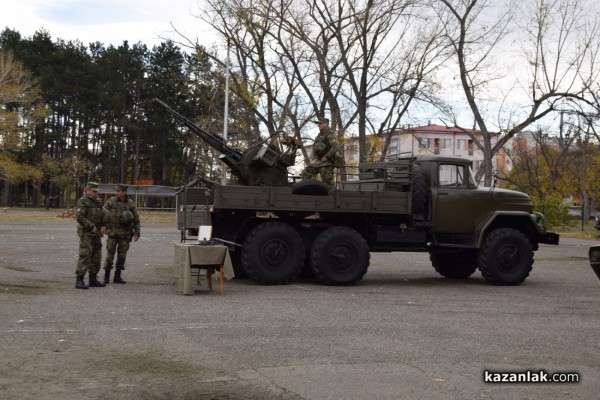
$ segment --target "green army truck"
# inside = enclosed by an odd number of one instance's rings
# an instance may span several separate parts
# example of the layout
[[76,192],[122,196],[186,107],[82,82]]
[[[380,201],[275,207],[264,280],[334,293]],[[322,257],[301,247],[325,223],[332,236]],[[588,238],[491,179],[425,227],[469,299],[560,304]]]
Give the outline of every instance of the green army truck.
[[533,253],[541,244],[559,244],[559,235],[546,231],[543,215],[534,211],[530,198],[524,193],[496,188],[478,187],[473,180],[470,161],[463,158],[435,156],[419,157],[401,157],[391,161],[359,164],[358,179],[342,182],[340,188],[331,192],[320,182],[309,180],[293,183],[287,168],[294,164],[296,151],[300,144],[296,138],[283,135],[281,140],[275,135],[243,151],[229,146],[223,138],[204,130],[156,98],[157,105],[222,154],[221,159],[237,179],[237,185],[222,185],[200,178],[183,190],[183,201],[179,204],[178,225],[182,231],[197,230],[200,225],[212,225],[213,239],[229,244],[236,273],[243,272],[261,284],[283,284],[291,282],[307,267],[319,280],[328,285],[350,285],[359,281],[367,272],[371,252],[418,251],[429,252],[432,265],[438,273],[447,278],[468,278],[478,269],[489,283],[496,285],[518,285],[527,278],[533,266]]
[[[187,195],[194,203],[181,205],[178,218],[181,229],[198,227],[199,223],[213,225],[213,237],[232,243],[231,254],[237,268],[261,284],[285,284],[293,281],[304,268],[310,268],[319,281],[329,285],[350,285],[360,281],[367,271],[371,252],[421,251],[429,253],[433,268],[444,277],[457,279],[468,278],[479,268],[485,280],[494,285],[518,285],[526,279],[532,269],[534,252],[542,244],[558,244],[560,236],[546,230],[543,214],[534,212],[529,196],[521,192],[491,187],[478,187],[474,182],[470,161],[460,157],[421,156],[401,158],[393,161],[360,164],[358,180],[343,182],[340,189],[330,192],[318,181],[301,181],[289,187],[224,185],[202,180],[203,187],[187,188]],[[184,220],[193,221],[186,226],[181,225]]]

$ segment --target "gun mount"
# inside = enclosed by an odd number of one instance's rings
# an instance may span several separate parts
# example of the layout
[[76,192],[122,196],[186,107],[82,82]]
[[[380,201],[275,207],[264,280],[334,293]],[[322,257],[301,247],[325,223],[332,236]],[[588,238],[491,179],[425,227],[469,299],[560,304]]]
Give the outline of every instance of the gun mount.
[[239,184],[247,186],[275,186],[280,187],[289,185],[287,168],[294,164],[296,151],[299,145],[294,138],[289,138],[279,141],[288,148],[284,151],[276,145],[273,139],[268,143],[262,142],[243,151],[229,146],[222,137],[204,130],[187,118],[175,111],[162,101],[156,98],[153,102],[170,114],[221,154],[219,158],[229,167],[233,175],[237,176]]

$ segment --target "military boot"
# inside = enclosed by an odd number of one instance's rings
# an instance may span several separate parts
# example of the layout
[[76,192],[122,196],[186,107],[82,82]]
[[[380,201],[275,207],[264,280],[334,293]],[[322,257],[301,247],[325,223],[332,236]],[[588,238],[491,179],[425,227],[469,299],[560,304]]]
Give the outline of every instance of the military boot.
[[103,282],[105,285],[109,284],[110,280],[110,269],[105,269],[104,278],[103,277]]
[[89,286],[92,287],[105,287],[106,285],[98,280],[97,278],[97,274],[93,273],[89,273]]
[[117,269],[115,272],[114,277],[113,283],[125,284],[127,282],[121,278],[121,270]]
[[83,276],[78,276],[77,275],[75,288],[78,289],[88,289],[89,287],[89,286],[85,284]]

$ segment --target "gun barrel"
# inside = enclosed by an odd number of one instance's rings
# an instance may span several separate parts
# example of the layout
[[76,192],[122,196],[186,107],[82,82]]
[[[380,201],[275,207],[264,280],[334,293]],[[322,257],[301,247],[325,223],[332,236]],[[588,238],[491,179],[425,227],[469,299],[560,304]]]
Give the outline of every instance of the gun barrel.
[[231,161],[224,160],[229,166],[231,162],[238,162],[242,160],[243,154],[240,150],[228,146],[223,138],[215,134],[208,132],[201,128],[190,120],[171,108],[165,103],[158,98],[154,98],[153,102],[158,105],[164,110],[180,121],[189,129],[204,140],[210,145],[224,155],[227,160],[228,157]]
[[275,146],[262,143],[251,147],[243,151],[229,146],[223,138],[204,130],[187,118],[175,111],[162,101],[156,98],[152,101],[183,124],[190,130],[200,137],[212,147],[221,153],[220,160],[230,168],[232,174],[238,178],[237,184],[252,186],[276,186],[280,187],[288,185],[288,170],[290,154],[282,155],[281,150]]

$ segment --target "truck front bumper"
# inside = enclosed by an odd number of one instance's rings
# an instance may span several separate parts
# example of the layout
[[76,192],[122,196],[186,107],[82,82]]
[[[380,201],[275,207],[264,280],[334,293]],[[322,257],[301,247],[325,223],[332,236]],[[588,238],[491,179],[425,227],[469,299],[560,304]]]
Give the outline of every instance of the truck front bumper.
[[560,235],[556,233],[552,232],[547,232],[541,235],[540,236],[539,243],[555,245],[559,244]]

